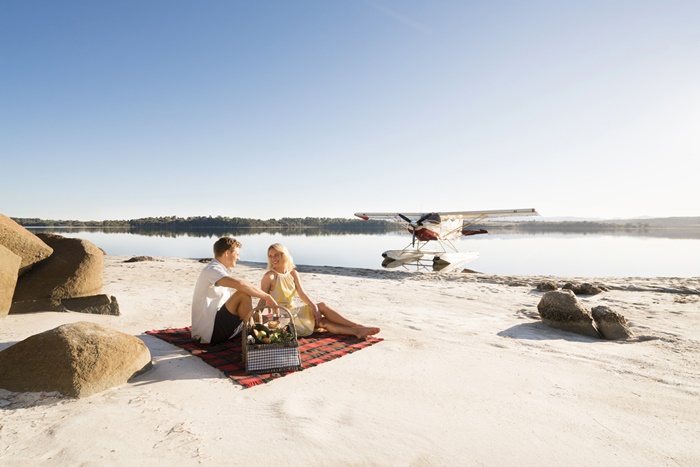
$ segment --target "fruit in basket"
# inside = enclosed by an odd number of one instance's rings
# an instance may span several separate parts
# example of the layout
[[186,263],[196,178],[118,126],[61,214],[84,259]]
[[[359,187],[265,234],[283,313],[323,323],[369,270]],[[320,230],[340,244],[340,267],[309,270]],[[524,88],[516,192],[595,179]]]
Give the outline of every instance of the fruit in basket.
[[253,336],[256,342],[261,343],[265,343],[263,339],[268,339],[271,332],[267,326],[261,324],[257,324],[253,327],[252,332]]
[[278,321],[276,328],[272,321],[265,324],[255,324],[249,331],[247,342],[251,344],[257,343],[260,344],[265,344],[286,343],[294,341],[294,335],[289,325],[280,326]]

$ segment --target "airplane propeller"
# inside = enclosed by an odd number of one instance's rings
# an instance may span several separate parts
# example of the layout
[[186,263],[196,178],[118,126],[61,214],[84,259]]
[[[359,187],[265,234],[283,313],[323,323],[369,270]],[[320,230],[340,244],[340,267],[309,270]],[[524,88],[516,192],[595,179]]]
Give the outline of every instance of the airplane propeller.
[[409,218],[401,213],[396,213],[400,218],[407,222],[412,229],[412,246],[415,247],[416,232],[417,228],[422,226],[424,221],[433,215],[435,213],[429,213],[425,214],[418,219],[415,223]]

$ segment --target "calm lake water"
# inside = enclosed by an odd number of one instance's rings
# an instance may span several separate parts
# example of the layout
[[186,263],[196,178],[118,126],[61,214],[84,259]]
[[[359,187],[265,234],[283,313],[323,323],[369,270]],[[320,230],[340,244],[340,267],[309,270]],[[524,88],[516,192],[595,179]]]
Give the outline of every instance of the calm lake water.
[[[466,238],[454,243],[462,251],[476,251],[480,253],[479,258],[465,266],[477,271],[491,274],[622,277],[628,276],[651,277],[700,277],[700,239],[687,239],[618,235],[555,233],[538,234],[491,234]],[[212,245],[219,236],[229,233],[243,243],[241,262],[266,262],[267,246],[276,242],[286,244],[297,264],[381,269],[382,252],[389,249],[402,249],[411,241],[410,235],[401,233],[335,234],[316,235],[312,232],[287,234],[253,230],[208,234],[200,231],[148,235],[100,229],[71,229],[46,228],[29,230],[36,232],[55,232],[67,237],[76,237],[90,241],[112,255],[131,256],[138,255],[195,258],[212,257]]]

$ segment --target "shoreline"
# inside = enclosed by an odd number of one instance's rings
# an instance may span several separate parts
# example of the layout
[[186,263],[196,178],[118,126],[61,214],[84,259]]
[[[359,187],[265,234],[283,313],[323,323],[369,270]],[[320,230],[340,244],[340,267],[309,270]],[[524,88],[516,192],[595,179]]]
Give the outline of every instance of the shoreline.
[[[192,258],[155,257],[155,261],[123,263],[131,257],[106,255],[103,292],[117,297],[122,315],[117,317],[68,313],[39,313],[10,315],[0,323],[0,350],[31,335],[71,322],[92,321],[141,338],[151,350],[154,369],[121,386],[78,400],[42,393],[11,393],[0,389],[0,459],[7,462],[116,465],[160,462],[181,465],[203,462],[250,463],[246,453],[265,452],[265,462],[293,464],[310,462],[323,465],[444,465],[452,463],[541,465],[548,463],[588,465],[614,459],[625,465],[691,464],[700,462],[695,440],[700,436],[700,278],[610,278],[419,273],[321,266],[299,266],[308,294],[316,301],[325,301],[353,319],[382,327],[383,342],[345,357],[245,390],[194,356],[145,333],[149,329],[189,326],[189,306],[194,283],[203,265]],[[626,341],[603,341],[552,329],[539,322],[537,281],[546,280],[601,283],[610,289],[598,295],[579,297],[587,308],[603,303],[624,315],[637,338]],[[259,284],[264,264],[240,262],[236,270],[242,278]]]

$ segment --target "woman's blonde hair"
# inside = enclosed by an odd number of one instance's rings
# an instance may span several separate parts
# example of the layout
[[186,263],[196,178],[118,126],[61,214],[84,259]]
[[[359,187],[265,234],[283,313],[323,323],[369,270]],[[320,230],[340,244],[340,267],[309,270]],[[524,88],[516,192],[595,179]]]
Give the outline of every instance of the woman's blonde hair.
[[268,254],[268,261],[267,270],[272,270],[273,267],[270,261],[269,256],[270,250],[275,250],[281,254],[283,258],[283,263],[287,271],[289,271],[296,268],[292,257],[287,248],[283,245],[279,243],[271,244],[267,250]]

